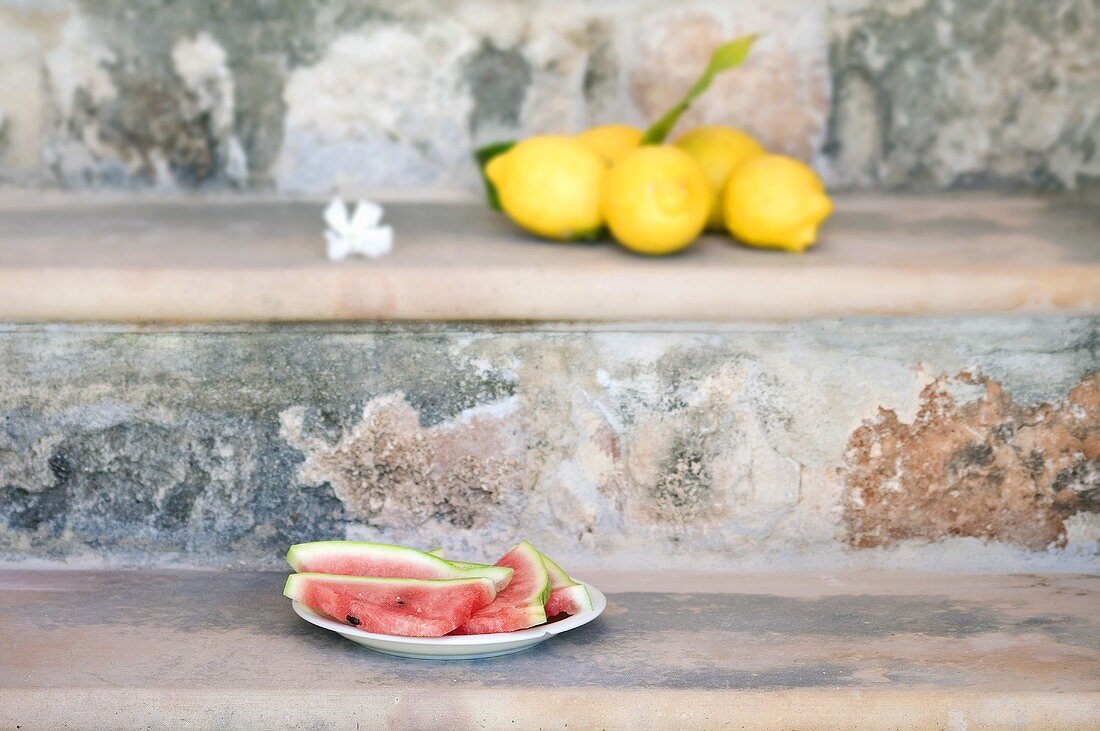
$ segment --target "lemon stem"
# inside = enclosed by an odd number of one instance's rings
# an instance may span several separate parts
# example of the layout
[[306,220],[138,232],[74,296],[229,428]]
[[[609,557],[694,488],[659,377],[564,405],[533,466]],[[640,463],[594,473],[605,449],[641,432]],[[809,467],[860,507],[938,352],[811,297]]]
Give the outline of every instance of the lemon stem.
[[661,118],[646,130],[640,143],[644,145],[653,145],[663,143],[682,115],[698,97],[704,93],[718,74],[740,66],[747,57],[755,41],[760,37],[757,33],[740,37],[724,44],[715,49],[706,68],[682,99],[665,113]]

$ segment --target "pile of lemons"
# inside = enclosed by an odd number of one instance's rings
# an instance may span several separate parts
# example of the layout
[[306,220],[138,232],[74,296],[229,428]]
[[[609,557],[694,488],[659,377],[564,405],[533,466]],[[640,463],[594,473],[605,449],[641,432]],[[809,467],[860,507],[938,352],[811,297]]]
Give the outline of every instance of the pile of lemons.
[[646,255],[669,255],[690,246],[704,230],[725,231],[745,245],[803,251],[816,242],[818,227],[832,211],[831,202],[814,170],[794,158],[768,153],[756,140],[739,130],[718,126],[701,127],[688,132],[670,144],[643,144],[643,131],[627,125],[598,126],[575,136],[545,135],[526,138],[489,160],[483,172],[494,187],[502,210],[519,226],[542,237],[566,241],[598,238],[606,229],[624,248]]

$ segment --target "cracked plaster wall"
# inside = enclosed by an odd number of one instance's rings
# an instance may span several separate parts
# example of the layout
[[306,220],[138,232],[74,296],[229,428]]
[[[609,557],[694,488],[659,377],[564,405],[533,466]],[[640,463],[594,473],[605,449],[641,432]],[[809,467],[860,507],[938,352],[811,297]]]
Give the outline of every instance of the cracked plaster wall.
[[276,565],[290,542],[343,536],[448,548],[453,555],[488,557],[524,536],[573,565],[758,568],[794,563],[802,567],[903,563],[930,568],[1081,567],[1095,563],[1100,539],[1098,512],[1097,321],[1093,318],[1036,317],[945,320],[846,320],[670,332],[286,326],[189,330],[8,327],[0,340],[0,553],[10,558]]
[[764,34],[746,67],[721,77],[682,124],[726,123],[744,127],[772,148],[813,161],[834,187],[944,188],[973,187],[1088,188],[1100,177],[1100,4],[1095,0],[972,0],[850,0],[744,3],[692,0],[599,3],[508,0],[381,2],[250,0],[228,3],[164,3],[151,0],[0,0],[0,181],[19,186],[203,189],[259,188],[311,194],[385,187],[474,192],[478,185],[469,150],[488,141],[539,132],[572,131],[604,121],[650,121],[681,94],[719,41],[748,31]]

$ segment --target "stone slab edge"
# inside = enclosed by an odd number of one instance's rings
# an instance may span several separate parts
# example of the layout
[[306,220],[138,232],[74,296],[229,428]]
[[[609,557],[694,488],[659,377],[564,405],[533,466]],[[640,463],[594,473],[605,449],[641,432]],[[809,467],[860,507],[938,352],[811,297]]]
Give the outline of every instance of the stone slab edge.
[[153,686],[147,689],[62,689],[0,690],[0,727],[26,729],[78,727],[203,729],[257,727],[269,728],[351,726],[402,728],[557,728],[578,727],[625,728],[655,727],[728,728],[786,728],[810,726],[823,729],[1017,727],[1093,728],[1100,711],[1100,693],[979,692],[963,690],[882,690],[820,689],[772,691],[632,689],[628,690],[522,689],[387,690],[333,689],[320,695],[316,690],[264,689],[179,690]]
[[0,270],[0,320],[19,322],[265,322],[374,320],[439,321],[728,321],[736,319],[786,319],[815,317],[1038,313],[1089,314],[1100,312],[1100,267],[1076,265],[1035,269],[1027,272],[907,270],[836,266],[823,271],[732,270],[692,272],[690,276],[670,277],[665,272],[634,272],[619,279],[595,272],[497,269],[490,266],[473,269],[331,270],[307,269],[199,270],[100,270],[74,269]]

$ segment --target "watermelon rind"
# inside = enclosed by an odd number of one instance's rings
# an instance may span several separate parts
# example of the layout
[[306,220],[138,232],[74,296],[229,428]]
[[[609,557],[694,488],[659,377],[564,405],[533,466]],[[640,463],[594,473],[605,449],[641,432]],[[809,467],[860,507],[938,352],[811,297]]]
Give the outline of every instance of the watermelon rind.
[[464,577],[453,579],[438,580],[385,577],[356,576],[350,575],[325,574],[313,572],[303,572],[288,575],[283,594],[289,598],[300,599],[295,590],[300,584],[310,580],[328,580],[341,583],[354,583],[368,586],[373,585],[397,587],[403,585],[415,586],[422,589],[435,589],[444,590],[451,586],[484,581],[489,577]]
[[547,573],[547,577],[546,584],[542,584],[542,590],[539,594],[539,603],[545,605],[550,596],[550,572],[547,572],[547,563],[542,560],[542,555],[535,546],[526,541],[522,541],[518,544],[524,547],[524,551],[531,551],[538,559],[539,566],[542,566],[542,571]]
[[549,580],[552,589],[561,588],[576,584],[562,568],[545,554],[540,554],[542,557],[547,570]]
[[[332,557],[347,557],[369,559],[381,562],[391,562],[402,567],[414,567],[424,575],[420,577],[440,580],[482,577],[492,580],[498,592],[508,585],[514,572],[510,567],[478,565],[460,567],[435,555],[407,547],[382,543],[350,541],[318,541],[293,545],[288,551],[286,560],[296,572],[306,571]],[[321,573],[333,573],[330,569]]]
[[[573,580],[560,566],[546,555],[541,554],[546,567],[550,583],[550,597],[553,597],[555,606],[568,607],[565,613],[576,613],[580,611],[589,610],[593,607],[591,599],[586,587],[582,584]],[[553,611],[553,607],[548,607],[547,616],[558,613]]]
[[541,553],[529,542],[525,540],[516,545],[528,558],[535,566],[536,572],[541,566],[541,572],[545,577],[540,590],[537,595],[532,593],[531,597],[532,601],[537,600],[540,605],[545,605],[551,591],[549,575]]
[[[457,568],[464,569],[481,569],[491,567],[491,565],[482,563],[445,559],[451,564]],[[441,558],[445,558],[445,550],[442,548],[436,548],[427,552],[430,554]]]
[[[444,559],[457,568],[464,569],[476,569],[485,568],[492,565],[488,564],[448,559]],[[427,552],[430,554],[441,558],[445,558],[445,550],[442,548],[436,548]]]

